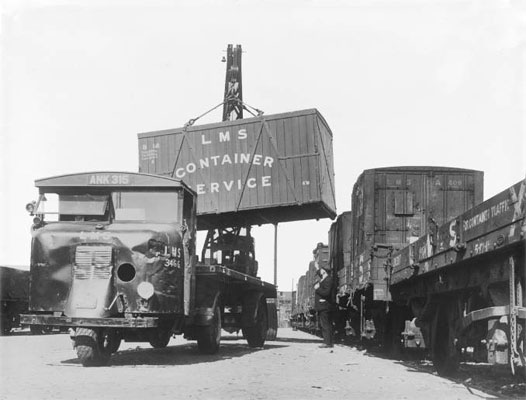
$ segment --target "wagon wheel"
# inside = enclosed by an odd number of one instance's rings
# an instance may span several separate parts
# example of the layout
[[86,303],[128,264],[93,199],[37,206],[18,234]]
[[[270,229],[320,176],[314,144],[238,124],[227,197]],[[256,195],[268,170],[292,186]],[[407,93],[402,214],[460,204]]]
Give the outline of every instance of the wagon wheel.
[[77,328],[74,341],[77,354],[78,357],[84,366],[88,367],[93,366],[102,366],[108,363],[112,352],[116,351],[118,349],[121,339],[120,337],[114,329],[98,330],[87,328]]
[[263,347],[267,336],[268,324],[266,304],[266,301],[264,297],[262,297],[257,308],[256,321],[255,325],[250,327],[246,327],[242,328],[244,336],[246,339],[249,346],[253,348],[259,347]]
[[[510,312],[508,329],[507,333],[510,346],[510,350],[509,363],[512,373],[522,375],[526,378],[526,361],[525,357],[526,343],[526,322],[517,318],[517,314]],[[523,307],[523,291],[521,282],[515,280],[514,260],[510,258],[511,267],[510,280],[510,310],[518,306]]]
[[517,350],[521,366],[517,368],[519,369],[519,374],[522,374],[523,379],[526,378],[526,321],[521,321],[523,322],[517,324],[518,331],[517,332],[517,341],[516,350]]
[[2,315],[2,318],[0,330],[0,334],[3,335],[8,335],[10,332],[12,327],[11,326],[11,321],[10,321],[6,318],[4,319]]
[[172,336],[171,329],[165,329],[160,328],[152,330],[148,334],[148,339],[151,346],[155,348],[165,348],[168,344]]
[[221,314],[219,306],[214,307],[214,313],[212,319],[211,324],[207,326],[203,326],[198,328],[197,337],[198,348],[201,353],[206,354],[214,354],[218,351],[220,346],[221,330]]
[[383,339],[383,344],[386,351],[392,358],[401,358],[403,354],[402,335],[400,334],[404,331],[405,323],[405,319],[401,310],[397,307],[394,304],[390,309],[387,315],[386,328]]
[[455,342],[455,332],[454,325],[456,318],[455,310],[452,303],[444,303],[439,306],[435,317],[433,323],[431,335],[432,339],[431,351],[433,363],[439,375],[446,376],[450,376],[455,375],[458,370],[460,361],[460,351]]

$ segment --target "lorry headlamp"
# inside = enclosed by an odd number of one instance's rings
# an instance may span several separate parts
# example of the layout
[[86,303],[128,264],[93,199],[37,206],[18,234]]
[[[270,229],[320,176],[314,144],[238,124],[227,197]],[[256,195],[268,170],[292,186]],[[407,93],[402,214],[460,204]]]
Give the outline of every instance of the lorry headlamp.
[[137,292],[141,298],[147,300],[153,296],[154,292],[154,288],[152,284],[148,282],[141,282],[137,287]]
[[27,204],[26,207],[25,206],[27,212],[32,216],[34,213],[36,204],[33,200],[33,202]]
[[166,245],[164,242],[154,239],[150,239],[148,242],[148,249],[152,254],[156,255],[162,253],[164,249],[165,251]]

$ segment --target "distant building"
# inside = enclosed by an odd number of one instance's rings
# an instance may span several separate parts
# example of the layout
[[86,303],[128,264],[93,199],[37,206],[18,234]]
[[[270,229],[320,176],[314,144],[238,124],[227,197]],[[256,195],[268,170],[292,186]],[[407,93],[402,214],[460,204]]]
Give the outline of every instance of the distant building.
[[277,301],[278,321],[279,327],[290,327],[290,319],[293,312],[293,306],[296,300],[296,292],[277,291]]

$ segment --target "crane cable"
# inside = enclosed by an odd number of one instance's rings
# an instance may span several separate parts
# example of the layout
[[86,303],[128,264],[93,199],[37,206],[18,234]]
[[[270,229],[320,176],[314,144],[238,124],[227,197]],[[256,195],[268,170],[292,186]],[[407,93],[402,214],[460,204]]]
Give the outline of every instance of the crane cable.
[[199,119],[213,111],[226,103],[226,100],[216,106],[205,112],[197,117],[190,119],[186,124],[185,122],[183,130],[184,129],[185,131],[187,127],[191,126]]
[[[228,98],[209,110],[198,116],[189,120],[188,122],[184,124],[184,130],[193,125],[199,119],[203,117],[211,112],[227,103],[227,102],[233,100]],[[255,117],[263,116],[264,112],[263,111],[249,105],[238,99],[236,101],[242,105],[245,110]],[[254,114],[249,108],[250,108],[256,112],[258,114]]]

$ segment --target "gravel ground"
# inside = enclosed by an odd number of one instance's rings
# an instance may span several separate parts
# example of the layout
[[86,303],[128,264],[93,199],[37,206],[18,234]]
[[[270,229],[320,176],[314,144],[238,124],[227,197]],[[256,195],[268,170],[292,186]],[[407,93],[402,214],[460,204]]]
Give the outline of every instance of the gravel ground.
[[469,387],[461,383],[470,378],[469,366],[464,367],[459,380],[450,380],[437,376],[429,363],[412,361],[402,362],[382,358],[349,346],[337,345],[332,349],[319,349],[320,339],[302,332],[280,328],[277,340],[266,343],[264,349],[249,349],[242,338],[235,335],[223,336],[220,352],[212,356],[198,354],[196,342],[188,342],[180,337],[173,338],[166,349],[154,349],[144,343],[123,343],[108,367],[84,368],[77,359],[67,333],[35,336],[22,332],[0,338],[0,399],[249,399],[468,399],[517,397],[524,394],[523,384],[501,393],[503,380],[495,387],[480,384],[487,383],[489,378],[472,379]]

